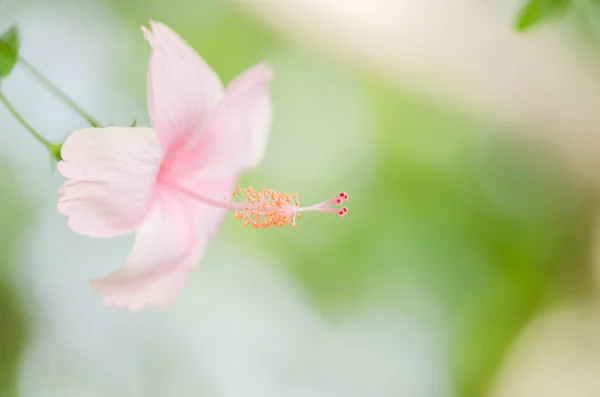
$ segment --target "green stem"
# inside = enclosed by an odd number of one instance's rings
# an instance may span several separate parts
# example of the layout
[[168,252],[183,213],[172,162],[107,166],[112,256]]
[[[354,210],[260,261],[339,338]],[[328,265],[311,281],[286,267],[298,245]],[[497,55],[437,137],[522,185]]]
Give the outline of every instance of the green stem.
[[0,91],[0,100],[11,114],[37,141],[44,145],[51,155],[53,157],[57,160],[61,160],[60,151],[62,144],[54,144],[47,140],[42,136],[28,123],[24,120],[22,116],[18,113],[14,107],[5,95]]
[[93,127],[98,127],[102,128],[103,126],[98,120],[89,114],[85,111],[78,105],[65,93],[57,87],[47,78],[35,68],[35,67],[22,57],[19,57],[19,62],[55,95],[71,108],[83,118]]

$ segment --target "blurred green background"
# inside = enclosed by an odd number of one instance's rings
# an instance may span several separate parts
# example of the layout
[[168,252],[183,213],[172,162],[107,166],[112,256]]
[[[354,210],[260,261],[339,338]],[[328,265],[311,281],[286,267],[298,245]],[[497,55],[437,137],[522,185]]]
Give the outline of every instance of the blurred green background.
[[[530,124],[511,123],[420,90],[414,79],[395,80],[375,65],[331,47],[313,46],[314,35],[303,35],[302,24],[291,36],[261,16],[268,1],[254,11],[249,2],[128,0],[67,1],[4,1],[0,3],[0,28],[17,24],[22,31],[22,54],[101,121],[126,126],[137,117],[139,126],[149,124],[145,106],[145,78],[148,49],[138,27],[151,19],[167,23],[194,47],[226,82],[244,69],[266,58],[276,69],[273,91],[275,120],[267,155],[261,168],[243,177],[243,184],[299,193],[302,203],[318,202],[344,189],[350,195],[348,216],[341,218],[318,213],[305,216],[296,229],[251,230],[228,218],[201,265],[195,270],[181,298],[170,308],[131,314],[104,307],[87,287],[87,279],[108,273],[123,262],[131,239],[89,240],[71,233],[55,210],[59,180],[43,150],[5,111],[0,109],[0,185],[0,396],[399,396],[462,397],[543,395],[543,375],[532,394],[519,394],[501,374],[509,367],[520,336],[537,317],[559,304],[594,300],[594,249],[595,187],[570,167],[562,151],[540,132],[529,135]],[[84,124],[18,67],[1,88],[27,120],[56,142]],[[594,384],[568,396],[597,396],[600,389]],[[457,12],[467,12],[472,2],[457,2]],[[379,22],[365,13],[363,22],[368,26]],[[579,44],[588,37],[570,32]],[[505,30],[511,35],[512,20],[506,18]],[[516,14],[517,2],[505,8]],[[429,72],[442,73],[443,63]],[[307,24],[327,23],[327,17]]]

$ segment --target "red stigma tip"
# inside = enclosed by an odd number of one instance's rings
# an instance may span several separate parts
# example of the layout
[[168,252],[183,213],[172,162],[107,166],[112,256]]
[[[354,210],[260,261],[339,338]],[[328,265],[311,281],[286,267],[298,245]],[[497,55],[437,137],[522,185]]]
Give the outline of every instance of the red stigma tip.
[[344,215],[344,211],[342,210],[341,210],[337,213],[341,216]]
[[340,197],[344,197],[346,194],[344,192],[340,192],[339,195]]
[[342,200],[343,199],[338,199],[335,201],[339,204],[341,204]]
[[348,199],[348,195],[346,194],[344,194],[344,199]]
[[342,211],[345,213],[347,212],[347,208],[345,207],[341,209],[343,210]]

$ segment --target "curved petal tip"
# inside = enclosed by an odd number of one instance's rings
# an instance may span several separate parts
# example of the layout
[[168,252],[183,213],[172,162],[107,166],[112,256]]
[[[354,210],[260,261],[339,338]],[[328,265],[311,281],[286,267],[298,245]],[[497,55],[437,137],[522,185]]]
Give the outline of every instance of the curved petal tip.
[[153,35],[152,31],[145,26],[142,26],[140,27],[143,33],[144,37],[144,38],[150,45],[152,47],[154,46]]
[[101,296],[104,304],[110,306],[121,308],[127,308],[132,311],[137,311],[149,307],[162,308],[170,305],[175,301],[178,296],[180,291],[188,276],[191,266],[185,264],[176,268],[171,273],[164,276],[148,282],[145,280],[122,280],[117,277],[111,276],[99,279],[93,279],[89,281],[89,285],[97,294]]
[[255,71],[260,77],[264,82],[269,82],[273,77],[274,73],[274,69],[267,61],[263,61],[261,62],[254,67]]

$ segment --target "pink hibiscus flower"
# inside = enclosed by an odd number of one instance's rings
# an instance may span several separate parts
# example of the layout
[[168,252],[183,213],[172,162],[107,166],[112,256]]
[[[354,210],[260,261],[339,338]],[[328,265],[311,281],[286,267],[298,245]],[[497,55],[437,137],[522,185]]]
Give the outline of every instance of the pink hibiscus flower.
[[264,62],[239,75],[224,89],[217,75],[189,45],[167,26],[151,21],[151,30],[141,28],[151,47],[147,86],[147,101],[152,128],[130,127],[90,128],[74,132],[63,145],[58,169],[67,180],[59,189],[58,211],[68,217],[68,224],[75,232],[92,237],[111,237],[136,232],[135,244],[123,267],[104,278],[92,280],[90,284],[107,304],[138,309],[147,306],[165,306],[174,301],[185,282],[192,267],[198,262],[210,239],[216,232],[227,210],[234,210],[236,218],[244,218],[244,224],[256,227],[295,225],[302,211],[315,210],[335,212],[343,216],[347,210],[332,207],[348,197],[345,193],[312,207],[300,207],[296,196],[265,189],[256,193],[252,188],[234,191],[236,180],[241,173],[257,166],[264,154],[272,118],[269,85],[274,71]]

